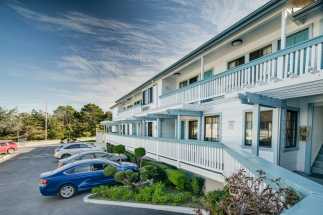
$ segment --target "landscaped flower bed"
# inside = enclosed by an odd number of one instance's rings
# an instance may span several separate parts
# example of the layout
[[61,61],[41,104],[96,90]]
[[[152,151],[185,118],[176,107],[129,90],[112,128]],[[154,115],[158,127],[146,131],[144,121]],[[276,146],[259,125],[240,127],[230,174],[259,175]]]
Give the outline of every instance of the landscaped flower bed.
[[223,215],[230,214],[234,215],[243,214],[253,215],[262,214],[279,214],[284,210],[289,208],[300,200],[300,196],[290,188],[281,186],[279,179],[268,179],[263,171],[259,171],[257,177],[251,177],[242,170],[226,179],[226,185],[224,190],[210,192],[205,194],[203,193],[204,179],[163,163],[149,160],[142,160],[143,154],[143,150],[139,149],[135,155],[127,153],[129,157],[132,161],[136,160],[140,165],[140,172],[117,172],[115,168],[111,166],[105,167],[105,174],[109,176],[113,176],[118,184],[114,186],[101,186],[93,189],[91,198],[118,201],[164,205],[182,206],[186,207],[197,208],[196,213],[201,214],[202,209],[209,211],[211,215]]

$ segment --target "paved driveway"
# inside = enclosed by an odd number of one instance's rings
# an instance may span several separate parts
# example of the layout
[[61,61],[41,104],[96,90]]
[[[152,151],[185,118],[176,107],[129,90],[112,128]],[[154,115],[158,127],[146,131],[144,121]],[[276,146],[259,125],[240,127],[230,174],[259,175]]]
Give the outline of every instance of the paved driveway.
[[51,157],[54,149],[53,145],[48,147],[27,148],[21,149],[22,153],[8,161],[0,164],[0,215],[75,215],[149,215],[153,214],[160,215],[175,215],[175,213],[171,213],[152,210],[128,208],[111,206],[107,206],[87,204],[83,203],[82,199],[85,194],[78,195],[69,200],[63,200],[57,197],[44,197],[39,194],[38,187],[38,179],[40,173],[54,168],[56,165],[55,159]]

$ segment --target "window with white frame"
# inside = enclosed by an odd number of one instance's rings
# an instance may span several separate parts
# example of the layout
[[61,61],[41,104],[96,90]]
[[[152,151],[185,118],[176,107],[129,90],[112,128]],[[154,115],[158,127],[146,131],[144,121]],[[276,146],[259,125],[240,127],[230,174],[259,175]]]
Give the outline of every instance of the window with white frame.
[[288,110],[286,116],[286,139],[285,148],[291,148],[296,147],[297,143],[297,137],[298,119],[298,112],[296,111]]
[[220,116],[218,115],[214,115],[212,116],[206,116],[204,122],[204,140],[207,141],[219,141],[220,139]]
[[252,144],[252,137],[253,139],[252,135],[253,121],[253,112],[245,112],[244,121],[244,145],[249,146],[253,145]]

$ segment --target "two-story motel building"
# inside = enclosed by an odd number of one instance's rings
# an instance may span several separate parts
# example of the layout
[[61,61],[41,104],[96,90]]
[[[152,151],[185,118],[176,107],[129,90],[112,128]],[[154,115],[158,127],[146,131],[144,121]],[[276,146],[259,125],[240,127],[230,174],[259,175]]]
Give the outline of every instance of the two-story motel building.
[[258,167],[265,159],[275,166],[298,172],[323,174],[323,152],[321,148],[323,141],[323,20],[322,1],[298,1],[272,0],[231,26],[118,100],[112,108],[113,121],[101,123],[105,126],[104,140],[113,144],[125,144],[129,150],[139,146],[145,147],[150,157],[196,173],[206,178],[221,182],[234,170],[242,166],[249,168],[252,162]]

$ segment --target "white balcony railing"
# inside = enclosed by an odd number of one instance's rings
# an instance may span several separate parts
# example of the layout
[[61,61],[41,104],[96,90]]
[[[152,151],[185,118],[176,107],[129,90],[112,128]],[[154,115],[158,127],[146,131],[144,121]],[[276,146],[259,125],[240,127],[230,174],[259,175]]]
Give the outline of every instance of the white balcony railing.
[[113,121],[120,120],[126,119],[135,115],[136,114],[141,112],[142,108],[142,106],[141,105],[138,105],[134,106],[126,110],[118,112],[116,116],[115,115]]
[[323,209],[322,200],[323,202],[323,186],[306,178],[281,167],[275,165],[263,159],[237,149],[233,149],[223,144],[203,141],[181,141],[174,139],[150,138],[145,137],[123,136],[111,134],[105,134],[109,143],[116,145],[120,144],[125,145],[128,150],[132,151],[138,147],[144,147],[149,157],[157,160],[165,157],[167,163],[183,168],[182,165],[187,166],[191,166],[191,169],[185,168],[190,171],[210,178],[214,177],[214,173],[227,177],[242,168],[247,170],[250,175],[255,175],[258,169],[265,171],[270,178],[281,178],[281,183],[296,190],[302,196],[302,200],[290,209],[283,212],[284,215],[302,215],[304,214],[319,215]]
[[310,73],[321,71],[323,67],[322,62],[322,50],[323,36],[320,36],[302,43],[293,47],[287,48],[265,56],[246,64],[214,76],[208,80],[202,80],[184,88],[175,90],[160,96],[160,102],[162,106],[167,106],[187,103],[191,103],[217,97],[223,96],[228,93],[254,87],[260,85],[266,84],[277,81],[300,76]]

